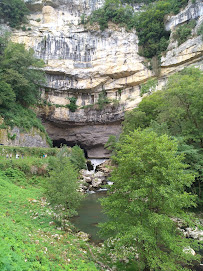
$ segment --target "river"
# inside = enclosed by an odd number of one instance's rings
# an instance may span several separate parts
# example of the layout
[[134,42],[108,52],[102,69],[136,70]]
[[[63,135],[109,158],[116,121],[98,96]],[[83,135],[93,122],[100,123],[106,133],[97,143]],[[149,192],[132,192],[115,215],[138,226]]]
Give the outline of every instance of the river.
[[91,194],[87,194],[84,200],[82,201],[81,206],[78,211],[78,216],[72,218],[71,221],[77,229],[89,234],[91,237],[90,236],[90,241],[96,244],[105,241],[100,237],[98,235],[99,228],[97,227],[98,223],[107,221],[107,216],[102,212],[102,208],[100,203],[99,200],[100,198],[105,197],[106,193],[104,192],[98,192]]

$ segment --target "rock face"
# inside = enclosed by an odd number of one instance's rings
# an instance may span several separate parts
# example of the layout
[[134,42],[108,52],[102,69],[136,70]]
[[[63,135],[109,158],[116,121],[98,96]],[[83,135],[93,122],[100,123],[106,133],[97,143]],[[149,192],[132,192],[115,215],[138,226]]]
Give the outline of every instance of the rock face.
[[[49,147],[49,145],[46,141],[46,138],[41,135],[39,131],[33,128],[31,131],[27,132],[21,132],[19,128],[18,127],[14,127],[14,128],[8,131],[5,129],[0,129],[0,144],[9,146],[13,146],[32,147]],[[9,132],[10,137],[9,139],[8,134]]]
[[[110,134],[118,135],[122,129],[120,124],[123,119],[124,111],[134,108],[141,101],[140,92],[140,84],[155,76],[154,72],[148,69],[144,64],[145,59],[138,55],[138,39],[135,31],[127,33],[124,29],[109,23],[109,29],[101,32],[97,25],[85,27],[80,24],[82,14],[87,14],[103,5],[104,0],[25,0],[32,12],[30,16],[29,31],[23,31],[17,30],[13,32],[12,40],[21,43],[25,43],[27,48],[33,48],[37,57],[42,59],[46,62],[45,70],[47,77],[47,83],[41,95],[48,105],[38,111],[43,121],[51,138],[56,141],[64,141],[71,145],[76,143],[87,149],[88,157],[104,157],[109,155],[103,148]],[[191,64],[201,67],[202,63],[202,53],[203,49],[201,37],[197,37],[197,28],[203,20],[203,3],[197,0],[195,4],[189,3],[185,10],[175,16],[169,17],[166,23],[166,28],[173,30],[179,25],[193,18],[197,20],[197,26],[191,38],[180,46],[171,39],[166,56],[162,57],[158,85],[159,90],[166,82],[169,75]],[[105,94],[111,103],[100,110],[94,105],[102,102],[101,93]],[[75,112],[71,112],[67,107],[70,97],[75,97],[78,108]]]
[[[29,132],[23,131],[21,131],[19,127],[9,128],[9,127],[5,129],[4,128],[0,128],[0,143],[1,145],[12,146],[32,147],[49,147],[49,145],[46,141],[46,136],[37,129],[36,128],[32,128]],[[4,119],[0,117],[0,125],[4,127]]]

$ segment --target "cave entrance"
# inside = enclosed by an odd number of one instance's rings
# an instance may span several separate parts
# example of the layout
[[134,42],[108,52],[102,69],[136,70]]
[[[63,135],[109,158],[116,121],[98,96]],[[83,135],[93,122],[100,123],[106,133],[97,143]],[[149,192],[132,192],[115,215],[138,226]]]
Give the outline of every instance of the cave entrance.
[[77,145],[82,149],[83,149],[85,156],[85,158],[88,158],[87,149],[80,145],[79,143],[70,141],[66,141],[66,140],[62,138],[60,139],[55,140],[51,141],[53,142],[53,147],[55,147],[59,148],[64,145],[68,146],[69,147],[73,147]]

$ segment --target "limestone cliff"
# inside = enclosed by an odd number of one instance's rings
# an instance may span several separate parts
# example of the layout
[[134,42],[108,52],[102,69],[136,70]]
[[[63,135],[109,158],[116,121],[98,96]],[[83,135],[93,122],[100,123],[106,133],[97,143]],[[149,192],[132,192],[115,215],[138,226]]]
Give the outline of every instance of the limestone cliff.
[[[138,55],[138,38],[135,31],[127,32],[123,29],[110,23],[108,29],[101,32],[97,25],[86,28],[80,24],[82,14],[88,14],[103,4],[104,0],[25,0],[31,10],[28,31],[21,31],[17,30],[13,32],[12,41],[23,43],[29,48],[33,48],[37,57],[44,59],[46,66],[47,84],[42,93],[42,97],[48,105],[39,110],[39,114],[42,118],[48,133],[53,140],[58,141],[62,140],[70,145],[79,144],[87,150],[89,157],[103,157],[108,156],[103,146],[111,134],[119,135],[121,128],[120,124],[123,119],[124,111],[132,109],[141,101],[139,85],[158,74],[148,69],[144,58]],[[203,20],[203,1],[197,0],[195,4],[189,2],[188,6],[177,15],[169,17],[166,22],[166,28],[173,31],[177,26],[194,18],[198,22],[191,38],[179,46],[172,38],[165,56],[161,60],[157,88],[161,88],[166,82],[169,75],[191,64],[202,67],[202,57],[203,45],[201,37],[197,35],[197,28]],[[100,110],[95,105],[101,97],[98,95],[104,91],[109,99],[112,103]],[[69,102],[69,97],[76,97],[78,109],[72,113],[66,106]],[[135,8],[139,11],[139,5]]]
[[0,141],[1,145],[12,146],[32,147],[49,147],[49,145],[47,142],[45,134],[41,132],[37,129],[36,128],[32,128],[29,132],[24,131],[26,130],[21,131],[20,127],[16,127],[10,128],[11,127],[1,128],[4,127],[4,121],[1,117],[0,119],[0,126],[1,124],[0,133]]

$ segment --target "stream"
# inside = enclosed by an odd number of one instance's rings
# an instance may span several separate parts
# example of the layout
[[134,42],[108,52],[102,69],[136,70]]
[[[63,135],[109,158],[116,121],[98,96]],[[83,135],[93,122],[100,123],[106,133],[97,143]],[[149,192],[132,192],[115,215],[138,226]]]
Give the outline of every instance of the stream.
[[[78,211],[78,216],[72,218],[71,221],[77,229],[90,235],[90,241],[95,244],[98,244],[103,242],[104,240],[98,234],[99,230],[98,225],[98,223],[102,223],[107,221],[107,215],[106,215],[102,212],[102,208],[100,203],[99,200],[100,199],[106,196],[106,191],[107,189],[100,188],[100,189],[96,191],[97,192],[91,191],[87,192],[85,199],[81,202],[81,205]],[[91,159],[92,160],[91,162],[95,171],[96,170],[96,166],[101,164],[107,159]],[[196,264],[198,265],[192,267],[192,270],[197,271],[203,270],[203,265]],[[107,181],[107,184],[111,185],[114,183]],[[200,255],[202,255],[202,251],[200,248],[200,251],[196,250],[198,251]]]
[[[90,236],[90,241],[96,244],[97,244],[104,241],[98,234],[99,228],[97,227],[98,223],[101,223],[107,221],[107,216],[102,212],[102,208],[99,199],[106,196],[106,190],[108,189],[99,189],[96,193],[92,191],[86,194],[86,195],[85,199],[81,202],[81,206],[78,210],[78,216],[72,218],[71,221],[77,229],[84,232],[89,234]],[[108,159],[88,159],[90,160],[93,167],[94,173],[95,171],[97,166],[101,164],[107,160]]]
[[84,200],[82,201],[81,206],[78,211],[78,216],[72,218],[71,221],[77,229],[89,234],[90,236],[90,241],[96,244],[105,241],[99,237],[98,234],[99,228],[97,227],[98,223],[107,221],[107,216],[103,213],[102,212],[101,204],[98,200],[106,195],[106,193],[104,192],[96,192],[98,193],[87,194]]

